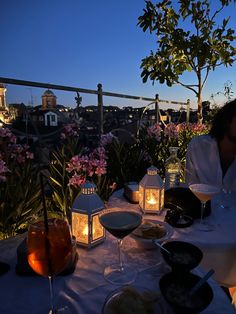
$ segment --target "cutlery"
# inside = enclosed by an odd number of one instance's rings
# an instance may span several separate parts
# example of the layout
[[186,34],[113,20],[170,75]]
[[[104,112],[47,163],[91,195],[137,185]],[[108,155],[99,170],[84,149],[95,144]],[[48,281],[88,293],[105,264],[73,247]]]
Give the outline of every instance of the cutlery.
[[205,282],[213,275],[215,271],[212,269],[210,270],[193,286],[190,291],[189,294],[191,296],[196,293]]

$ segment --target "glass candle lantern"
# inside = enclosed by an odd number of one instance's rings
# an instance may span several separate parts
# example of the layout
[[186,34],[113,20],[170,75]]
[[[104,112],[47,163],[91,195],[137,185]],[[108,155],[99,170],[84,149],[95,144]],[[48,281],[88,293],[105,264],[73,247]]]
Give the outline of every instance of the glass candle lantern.
[[163,208],[164,206],[164,184],[162,180],[158,174],[158,170],[156,167],[152,166],[151,167],[147,169],[147,173],[140,182],[139,185],[139,205],[143,212],[147,214],[150,213],[154,213],[159,214]]
[[87,182],[81,186],[81,192],[76,198],[72,206],[72,218],[71,222],[72,228],[72,233],[75,237],[78,245],[84,246],[89,248],[100,243],[104,241],[105,237],[105,231],[103,227],[99,221],[99,216],[100,212],[104,209],[104,203],[96,193],[96,187],[92,182]]

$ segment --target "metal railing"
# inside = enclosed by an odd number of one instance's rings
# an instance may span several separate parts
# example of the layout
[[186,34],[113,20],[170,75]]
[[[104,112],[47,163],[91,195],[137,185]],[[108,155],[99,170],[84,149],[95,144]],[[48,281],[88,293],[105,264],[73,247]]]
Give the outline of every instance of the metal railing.
[[7,84],[26,86],[58,90],[68,91],[77,93],[77,101],[79,101],[79,93],[92,94],[97,94],[97,99],[99,127],[99,135],[103,134],[103,96],[107,96],[121,98],[152,102],[149,104],[155,104],[155,123],[159,122],[159,118],[160,114],[159,104],[167,104],[171,105],[178,104],[176,105],[186,106],[186,122],[189,122],[190,110],[190,101],[189,99],[185,102],[174,101],[168,100],[159,99],[159,95],[157,93],[154,98],[145,97],[141,96],[129,95],[117,93],[103,91],[102,84],[99,83],[97,86],[97,90],[93,90],[89,89],[75,87],[59,85],[54,84],[37,82],[8,78],[4,77],[0,77],[0,83]]

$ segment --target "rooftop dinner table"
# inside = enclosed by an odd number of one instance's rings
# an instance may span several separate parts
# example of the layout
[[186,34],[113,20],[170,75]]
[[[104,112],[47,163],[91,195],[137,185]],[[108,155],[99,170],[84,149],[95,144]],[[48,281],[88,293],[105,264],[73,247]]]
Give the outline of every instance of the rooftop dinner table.
[[[172,235],[172,239],[190,242],[198,246],[203,251],[204,255],[201,265],[206,271],[212,268],[215,270],[214,278],[221,286],[230,287],[236,286],[236,191],[226,195],[221,193],[211,200],[211,215],[207,218],[209,223],[213,225],[213,231],[206,232],[197,230],[196,225],[194,224],[187,228],[174,228],[174,234]],[[113,194],[108,205],[116,207],[124,207],[131,210],[138,210],[139,206],[138,204],[132,204],[127,202],[123,195],[123,190],[119,190]],[[157,220],[163,221],[165,216],[165,211],[159,215],[147,215],[147,218]]]
[[[76,268],[73,274],[65,276],[57,276],[55,280],[55,304],[59,306],[66,306],[65,313],[80,314],[100,314],[106,297],[110,293],[119,287],[108,283],[103,276],[103,270],[105,266],[117,261],[118,255],[116,239],[107,232],[106,240],[101,244],[89,250],[85,248],[77,247],[79,258]],[[25,234],[0,241],[0,260],[9,263],[11,267],[10,271],[0,277],[0,314],[26,314],[31,313],[35,314],[48,313],[49,303],[49,294],[48,279],[37,276],[20,276],[15,273],[16,257],[16,248],[25,236]],[[123,255],[125,263],[133,263],[138,272],[136,281],[131,285],[145,287],[153,291],[159,291],[159,280],[162,275],[170,270],[163,261],[158,247],[152,250],[146,250],[139,246],[132,237],[128,236],[124,239],[123,246]],[[202,313],[208,314],[223,313],[236,313],[228,298],[221,288],[213,279],[208,279],[214,293],[214,297],[212,303]],[[108,206],[116,207],[116,206],[139,211],[138,205],[134,205],[127,202],[122,195],[122,191],[118,191],[113,194],[109,201]],[[173,236],[190,241],[194,240],[194,230],[191,235],[192,226],[188,235],[187,230],[181,231],[175,230]],[[199,267],[194,271],[202,276],[209,269],[207,264],[205,269]],[[219,248],[226,250],[226,246],[223,240]],[[205,234],[201,237],[210,237],[210,233]],[[214,261],[210,268],[214,268],[216,261]],[[236,238],[230,244],[236,243]],[[200,240],[200,234],[196,235]],[[157,215],[156,219],[162,218]],[[223,220],[219,222],[223,224]],[[167,311],[162,313],[170,313]]]

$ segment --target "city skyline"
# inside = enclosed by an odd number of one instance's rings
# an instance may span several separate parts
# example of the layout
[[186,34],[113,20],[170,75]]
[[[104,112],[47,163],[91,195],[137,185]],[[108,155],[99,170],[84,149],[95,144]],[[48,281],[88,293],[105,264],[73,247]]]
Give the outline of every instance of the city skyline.
[[[24,80],[97,90],[97,83],[103,84],[103,91],[154,98],[157,93],[161,99],[174,100],[184,102],[189,98],[193,108],[196,104],[196,100],[192,92],[179,86],[167,87],[156,82],[153,87],[152,82],[142,83],[140,66],[142,58],[149,55],[150,51],[156,49],[155,36],[143,32],[141,28],[137,26],[138,18],[142,14],[145,7],[145,0],[97,1],[93,0],[87,1],[76,0],[62,1],[51,0],[49,4],[46,0],[32,2],[28,0],[17,1],[13,0],[3,3],[3,15],[0,23],[2,31],[2,48],[0,52],[0,76]],[[204,100],[209,100],[211,94],[222,92],[227,81],[232,81],[234,92],[236,88],[236,69],[234,65],[228,68],[221,67],[210,74],[203,96]],[[39,106],[44,89],[14,86],[7,84],[7,103],[22,102]],[[104,105],[133,106],[144,106],[143,102],[108,97],[104,97]],[[54,89],[59,104],[75,106],[75,93],[63,92]],[[97,95],[82,94],[82,105],[95,105],[97,101]],[[224,12],[223,16],[227,17],[236,11],[236,6],[233,2]],[[236,20],[231,18],[229,26],[236,29]],[[193,76],[187,73],[184,78],[187,82],[192,80]],[[222,102],[226,98],[219,98]]]

